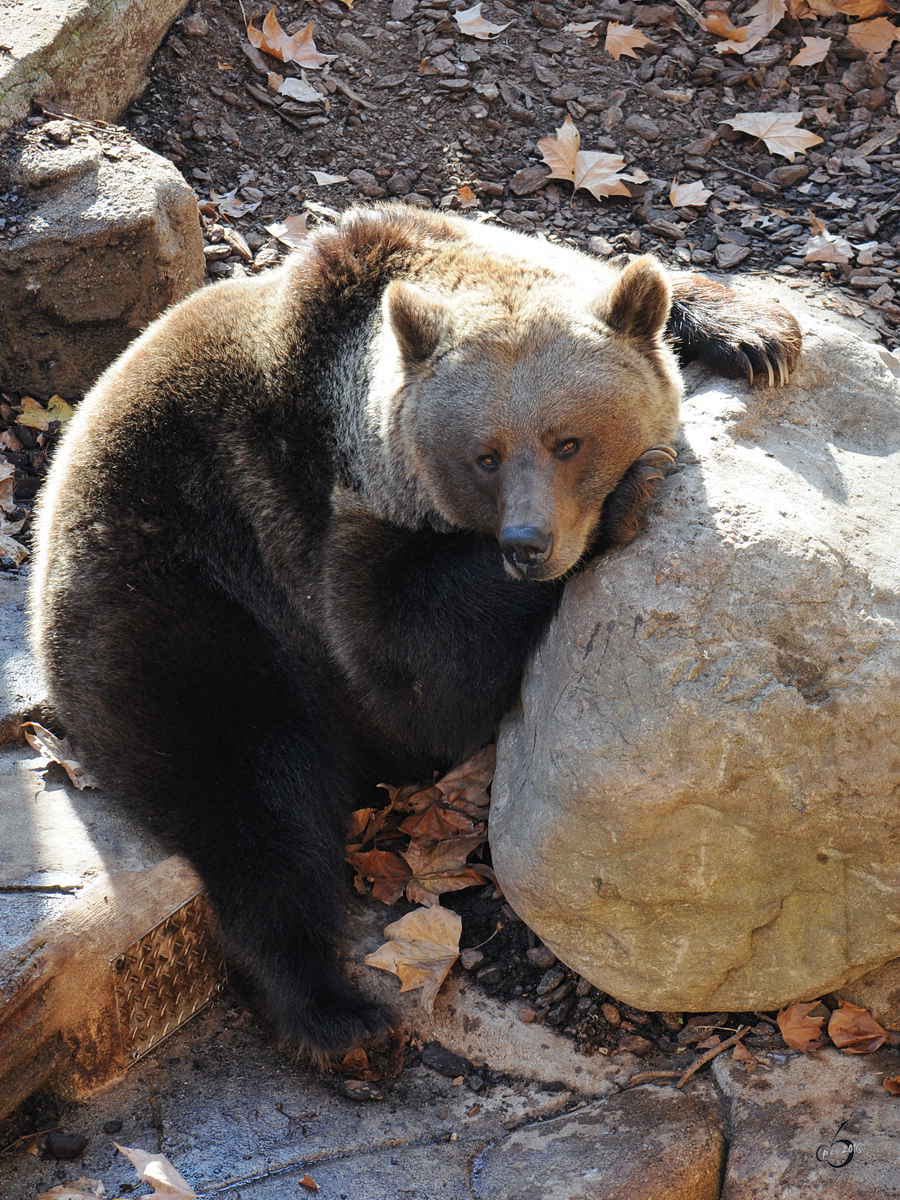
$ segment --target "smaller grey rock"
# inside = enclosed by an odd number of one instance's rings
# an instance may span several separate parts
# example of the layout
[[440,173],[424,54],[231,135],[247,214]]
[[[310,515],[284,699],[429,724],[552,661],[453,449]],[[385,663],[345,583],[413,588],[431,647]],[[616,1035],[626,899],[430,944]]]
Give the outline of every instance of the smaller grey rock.
[[555,954],[545,946],[538,946],[527,950],[526,955],[529,962],[534,966],[542,969],[546,969],[555,965],[557,960]]
[[715,254],[716,262],[720,269],[729,270],[749,256],[751,249],[728,243],[721,243],[716,247]]
[[480,949],[475,948],[463,951],[460,955],[460,963],[463,968],[468,971],[474,970],[481,966],[485,959],[484,953]]
[[51,121],[43,125],[42,132],[57,144],[64,145],[69,145],[72,141],[74,129],[71,121],[64,118],[63,120]]
[[391,8],[391,18],[395,21],[403,21],[409,18],[415,10],[416,4],[416,0],[393,0]]
[[438,1042],[434,1041],[428,1044],[422,1052],[421,1058],[423,1063],[440,1074],[450,1078],[461,1076],[465,1077],[472,1074],[472,1063],[467,1059],[448,1050]]
[[193,37],[205,37],[209,31],[209,26],[207,21],[202,14],[197,13],[187,17],[180,25],[180,29],[186,36]]
[[654,142],[659,140],[661,136],[661,130],[655,121],[648,117],[637,114],[633,114],[625,119],[624,130],[649,142]]
[[52,1157],[58,1160],[70,1160],[79,1157],[85,1149],[89,1140],[87,1136],[76,1134],[70,1134],[56,1130],[50,1132],[47,1136],[47,1150]]
[[370,59],[372,55],[372,49],[361,39],[348,30],[341,30],[336,36],[336,46],[347,55],[355,58]]

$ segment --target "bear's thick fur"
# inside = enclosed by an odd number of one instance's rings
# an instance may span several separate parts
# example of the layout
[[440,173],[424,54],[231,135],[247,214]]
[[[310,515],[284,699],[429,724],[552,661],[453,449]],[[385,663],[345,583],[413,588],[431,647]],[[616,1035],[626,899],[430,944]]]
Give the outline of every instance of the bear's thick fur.
[[486,742],[517,692],[524,661],[555,610],[563,578],[588,555],[634,536],[643,505],[670,462],[682,383],[665,327],[685,354],[704,357],[727,372],[785,376],[800,352],[797,323],[777,307],[744,306],[731,292],[692,277],[668,276],[652,258],[612,264],[486,225],[400,207],[351,211],[336,227],[319,229],[281,270],[201,291],[168,312],[108,370],[78,410],[57,457],[41,503],[33,621],[36,643],[58,714],[88,769],[154,824],[199,870],[219,914],[226,947],[280,1036],[322,1058],[382,1028],[384,1016],[338,974],[334,946],[344,904],[343,842],[347,813],[368,801],[374,784],[425,779]]

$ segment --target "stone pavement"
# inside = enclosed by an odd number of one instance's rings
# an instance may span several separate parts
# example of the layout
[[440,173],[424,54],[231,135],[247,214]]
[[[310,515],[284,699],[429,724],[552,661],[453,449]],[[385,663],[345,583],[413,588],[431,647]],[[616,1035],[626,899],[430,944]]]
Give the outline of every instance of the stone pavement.
[[[384,1099],[360,1102],[344,1095],[340,1076],[322,1074],[279,1053],[228,990],[110,1086],[79,1102],[38,1094],[0,1124],[0,1200],[32,1200],[46,1189],[82,1176],[102,1180],[111,1198],[145,1191],[113,1142],[166,1154],[200,1195],[259,1200],[307,1194],[299,1180],[311,1176],[325,1197],[337,1200],[767,1200],[884,1200],[900,1196],[900,1100],[882,1091],[882,1079],[900,1073],[900,1056],[894,1047],[854,1058],[829,1048],[808,1059],[795,1053],[765,1055],[752,1075],[724,1053],[679,1091],[669,1082],[629,1086],[630,1077],[655,1065],[630,1055],[579,1057],[570,1041],[545,1028],[518,1022],[513,1008],[480,992],[457,967],[429,1016],[419,1008],[415,992],[400,999],[395,978],[365,967],[361,958],[379,943],[389,911],[353,900],[347,954],[351,970],[368,990],[395,1001],[399,1025],[424,1044],[434,1040],[469,1059],[480,1082],[445,1077],[423,1063],[413,1043],[401,1076],[375,1084]],[[165,851],[123,817],[103,793],[74,791],[58,768],[44,765],[26,745],[0,748],[0,951],[10,956],[47,918],[72,917],[97,878],[144,871],[160,861]],[[9,728],[40,707],[42,688],[23,644],[24,580],[0,575],[0,656]],[[55,1128],[87,1139],[83,1152],[71,1162],[52,1158],[45,1136],[16,1142],[20,1135]]]

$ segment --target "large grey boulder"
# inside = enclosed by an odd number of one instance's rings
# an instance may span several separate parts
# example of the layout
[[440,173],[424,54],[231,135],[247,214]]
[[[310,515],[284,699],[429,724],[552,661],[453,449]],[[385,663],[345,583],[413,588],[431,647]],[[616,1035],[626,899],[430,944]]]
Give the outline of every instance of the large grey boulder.
[[507,719],[500,738],[490,827],[494,866],[511,905],[564,961],[612,995],[644,1010],[764,1010],[831,991],[900,954],[900,359],[824,323],[806,332],[803,365],[785,391],[756,391],[697,374],[686,405],[678,472],[664,484],[647,532],[630,546],[600,561],[568,585],[557,621],[526,672],[521,711]]
[[149,61],[171,23],[185,6],[186,0],[45,0],[41,3],[4,4],[1,26],[3,48],[0,52],[0,134],[27,115],[32,97],[57,101],[83,119],[115,121],[121,111],[144,89]]
[[100,373],[144,327],[168,306],[202,285],[205,272],[201,231],[194,192],[171,163],[133,141],[121,131],[82,132],[68,122],[52,122],[19,139],[9,136],[0,147],[0,193],[10,190],[26,197],[17,235],[0,239],[0,377],[10,389],[77,396],[87,390]]

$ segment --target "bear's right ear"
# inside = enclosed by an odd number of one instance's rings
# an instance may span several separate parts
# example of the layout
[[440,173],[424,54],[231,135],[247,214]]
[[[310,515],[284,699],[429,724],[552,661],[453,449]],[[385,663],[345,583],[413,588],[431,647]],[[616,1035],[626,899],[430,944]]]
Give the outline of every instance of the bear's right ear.
[[671,286],[667,275],[657,260],[650,256],[642,256],[629,264],[613,284],[610,292],[603,297],[599,310],[600,317],[614,331],[638,340],[648,342],[655,340],[667,323],[671,302]]
[[413,285],[400,281],[392,281],[386,289],[384,303],[387,322],[396,337],[405,361],[412,364],[424,363],[436,350],[450,330],[450,313],[440,298]]

